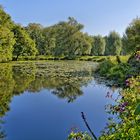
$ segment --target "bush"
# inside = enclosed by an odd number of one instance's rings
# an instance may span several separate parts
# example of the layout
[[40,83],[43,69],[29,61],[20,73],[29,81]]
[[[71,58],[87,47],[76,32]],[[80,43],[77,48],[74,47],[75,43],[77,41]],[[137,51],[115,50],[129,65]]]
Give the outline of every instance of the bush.
[[[121,62],[121,58],[120,56],[118,57],[114,57],[110,56],[106,59],[108,60],[103,61],[100,65],[99,69],[97,70],[97,74],[99,74],[99,75],[104,77],[106,79],[113,80],[115,83],[116,84],[120,86],[121,84],[123,87],[124,81],[125,81],[127,77],[131,77],[133,75],[138,75],[138,73],[136,73],[136,68],[132,67],[129,63],[125,63]],[[119,62],[116,60],[119,59]]]
[[140,92],[140,88],[139,90],[140,84],[140,78],[138,75],[135,79],[134,77],[127,79],[127,81],[125,83],[127,87],[128,88],[123,89],[121,92],[122,99],[117,100],[118,104],[110,107],[110,108],[108,111],[109,113],[114,114],[114,113],[118,115],[119,121],[120,119],[119,123],[114,121],[115,120],[109,120],[109,122],[105,129],[104,129],[103,133],[99,139],[100,140],[120,140],[118,139],[127,140],[139,140],[140,138],[140,103],[139,105],[140,97],[139,99]]
[[104,61],[101,63],[99,69],[95,72],[99,72],[97,73],[101,76],[106,76],[109,71],[110,68],[114,66],[114,65],[109,59],[105,61]]
[[116,65],[115,65],[109,69],[107,74],[107,78],[114,80],[118,82],[118,84],[123,84],[126,79],[128,75],[131,75],[130,67],[129,64],[125,63],[121,63]]

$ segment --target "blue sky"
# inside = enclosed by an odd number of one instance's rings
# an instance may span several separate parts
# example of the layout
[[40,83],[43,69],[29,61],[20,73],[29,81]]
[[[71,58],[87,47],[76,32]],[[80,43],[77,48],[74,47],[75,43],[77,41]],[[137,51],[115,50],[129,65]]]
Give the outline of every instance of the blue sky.
[[115,30],[121,34],[125,31],[125,29],[132,20],[134,18],[137,16],[140,16],[140,0],[0,0],[0,4],[2,4],[5,10],[11,15],[13,20],[17,23],[21,23],[22,25],[26,25],[33,22],[40,23],[45,26],[48,26],[67,19],[67,17],[71,16],[76,18],[79,22],[85,25],[84,31],[89,33],[90,34],[95,35],[99,34],[103,35],[107,35],[110,31]]

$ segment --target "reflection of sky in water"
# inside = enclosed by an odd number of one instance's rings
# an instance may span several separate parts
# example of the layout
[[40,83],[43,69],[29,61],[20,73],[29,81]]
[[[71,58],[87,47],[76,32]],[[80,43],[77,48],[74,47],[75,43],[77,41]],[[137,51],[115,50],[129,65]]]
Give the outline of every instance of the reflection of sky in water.
[[[61,140],[65,139],[70,131],[69,130],[73,127],[77,127],[81,130],[87,130],[83,121],[81,117],[81,112],[84,112],[89,123],[91,127],[97,136],[99,136],[100,132],[104,127],[107,121],[108,114],[106,114],[105,109],[105,105],[115,102],[111,99],[106,97],[107,93],[110,89],[103,85],[96,84],[93,80],[88,86],[82,87],[83,92],[84,92],[83,96],[79,96],[73,103],[67,103],[67,101],[63,99],[59,99],[58,97],[51,93],[51,91],[46,89],[42,89],[39,93],[32,94],[26,91],[22,95],[14,97],[10,106],[11,110],[7,114],[4,119],[5,121],[4,128],[7,134],[7,140]],[[116,93],[111,97],[115,98],[118,97]]]

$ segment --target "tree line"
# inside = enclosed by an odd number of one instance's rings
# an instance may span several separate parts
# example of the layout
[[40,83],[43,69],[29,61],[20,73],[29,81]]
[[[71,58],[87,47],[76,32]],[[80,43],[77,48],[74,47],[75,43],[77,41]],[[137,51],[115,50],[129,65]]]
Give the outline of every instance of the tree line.
[[106,36],[96,35],[98,36],[93,36],[82,32],[84,26],[75,19],[73,17],[69,17],[67,21],[61,21],[56,24],[49,27],[44,27],[40,24],[34,23],[30,23],[25,27],[22,26],[13,22],[9,14],[6,13],[2,7],[0,7],[0,62],[4,62],[9,61],[14,59],[17,60],[19,56],[34,56],[41,55],[58,57],[73,58],[77,56],[84,56],[89,55],[93,56],[110,55],[123,55],[130,54],[140,49],[140,18],[135,18],[127,28],[122,38],[116,31],[112,31]]

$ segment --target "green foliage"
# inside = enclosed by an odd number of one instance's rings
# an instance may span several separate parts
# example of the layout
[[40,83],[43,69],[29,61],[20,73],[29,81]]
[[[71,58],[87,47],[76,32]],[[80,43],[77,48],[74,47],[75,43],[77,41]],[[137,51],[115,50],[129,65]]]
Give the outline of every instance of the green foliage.
[[100,62],[101,62],[107,59],[107,57],[105,56],[80,56],[82,57],[78,57],[77,60],[86,61]]
[[136,18],[136,20],[135,18],[127,28],[125,32],[125,34],[123,38],[123,42],[124,48],[123,46],[123,51],[127,53],[133,53],[139,50],[140,50],[140,31],[139,33],[140,29],[140,18]]
[[86,132],[82,133],[84,132],[71,132],[69,136],[68,135],[68,140],[93,140],[90,135]]
[[[46,61],[46,58],[53,59],[49,57],[52,56],[54,61],[60,58],[69,59],[69,60],[74,59],[72,60],[79,58],[77,57],[93,55],[99,56],[106,55],[115,55],[126,54],[132,50],[139,50],[139,31],[138,33],[139,27],[139,18],[135,19],[131,24],[126,30],[126,33],[122,39],[119,34],[114,31],[109,33],[109,35],[105,37],[99,36],[93,36],[95,37],[90,36],[86,33],[83,33],[82,30],[84,26],[75,19],[73,17],[69,17],[67,21],[62,21],[52,26],[48,27],[43,27],[42,25],[35,23],[31,23],[26,27],[22,27],[13,23],[10,16],[4,12],[3,8],[0,7],[0,35],[1,33],[0,42],[0,62],[3,62],[11,60],[13,55],[13,60],[17,60],[20,57],[26,60],[34,60],[36,55],[45,56],[40,58]],[[90,58],[88,58],[88,61],[93,60]],[[103,57],[99,62],[105,59]],[[83,58],[78,59],[82,60]],[[123,41],[123,47],[122,46]]]
[[135,112],[134,113],[135,115],[139,115],[140,113],[140,103],[139,103],[136,108]]
[[133,68],[131,70],[134,76],[140,75],[140,51],[138,51],[132,55],[129,59],[128,61],[129,65]]
[[38,51],[39,56],[40,55],[44,54],[44,44],[45,46],[44,42],[45,42],[43,34],[43,29],[42,25],[34,23],[30,23],[30,24],[27,25],[29,26],[25,27],[25,28],[29,35],[30,35],[31,39],[35,41],[36,47]]
[[110,79],[115,80],[120,84],[123,84],[124,80],[125,82],[126,76],[131,74],[130,71],[130,66],[126,63],[122,63],[117,65],[116,65],[110,68],[107,73],[106,77]]
[[113,32],[109,32],[111,33],[106,37],[105,36],[106,42],[106,47],[105,54],[108,55],[120,55],[122,47],[122,41],[120,35],[114,31]]
[[13,29],[14,35],[16,39],[16,44],[15,42],[13,54],[14,55],[18,57],[16,58],[17,60],[19,56],[31,56],[29,55],[35,56],[37,52],[37,50],[35,46],[35,42],[33,41],[22,27],[18,25],[15,25]]
[[111,107],[110,113],[114,113],[118,114],[120,121],[119,123],[112,120],[111,120],[106,128],[103,132],[102,136],[98,139],[102,140],[106,139],[110,140],[123,139],[134,139],[139,140],[140,138],[140,109],[139,105],[140,101],[140,89],[139,91],[140,83],[140,78],[138,75],[135,79],[134,77],[128,79],[126,82],[127,89],[126,87],[121,93],[122,99],[117,101],[120,104]]
[[[107,66],[104,70],[100,69],[99,72],[101,75],[106,76],[110,79],[116,81],[114,82],[119,84],[117,85],[123,85],[123,89],[120,94],[121,94],[122,98],[122,99],[117,100],[118,104],[110,107],[110,110],[108,110],[109,113],[118,115],[120,122],[115,122],[114,120],[110,119],[108,124],[104,130],[103,133],[99,139],[102,140],[106,139],[110,140],[123,139],[140,139],[140,77],[139,68],[140,62],[139,51],[130,57],[127,63],[117,63],[112,64],[111,62],[107,61],[106,61],[100,65],[103,67],[108,65],[108,69]],[[132,78],[127,78],[130,77]]]
[[112,60],[107,59],[109,60],[104,61],[100,64],[99,71],[97,70],[101,76],[106,76],[106,74],[107,74],[109,69],[114,66],[114,63],[110,61]]
[[15,42],[13,33],[7,28],[6,27],[2,27],[0,24],[0,62],[5,62],[11,60],[12,60],[12,58],[13,46]]
[[122,63],[127,63],[130,57],[130,55],[126,55],[124,56],[119,56],[120,58]]
[[120,62],[118,63],[116,59],[116,57],[110,57],[112,56],[108,57],[108,60],[103,61],[100,65],[99,70],[97,70],[98,74],[101,76],[105,77],[106,79],[113,80],[115,83],[116,84],[120,86],[120,85],[123,86],[124,84],[125,79],[130,76],[134,75],[138,75],[139,73],[139,67],[135,66],[137,67],[132,66],[128,61],[129,56],[126,56],[120,57]]
[[86,55],[90,54],[91,50],[91,45],[92,39],[87,34],[83,34],[81,31],[82,28],[83,30],[83,25],[82,25],[75,20],[75,19],[70,17],[69,19],[68,17],[68,21],[64,22],[64,21],[54,25],[54,26],[49,27],[44,29],[43,31],[43,35],[45,39],[44,46],[44,54],[48,55],[61,56],[65,56],[68,58],[72,58],[76,56],[77,55],[81,56],[82,55]]
[[93,46],[91,51],[91,55],[95,55],[97,56],[100,55],[98,56],[104,55],[105,51],[105,47],[106,43],[104,38],[102,36],[98,35],[99,36],[95,36],[94,39]]
[[9,15],[4,11],[2,7],[0,7],[0,25],[3,27],[5,27],[9,29],[13,29],[12,28],[14,24],[12,20],[11,19],[10,15]]
[[14,46],[15,41],[13,33],[12,34],[11,30],[13,26],[13,21],[12,23],[10,16],[8,14],[7,15],[1,7],[0,9],[0,62],[5,62],[11,60],[12,58],[13,44]]

